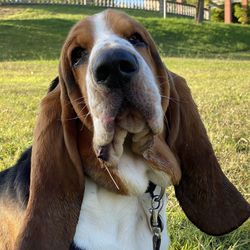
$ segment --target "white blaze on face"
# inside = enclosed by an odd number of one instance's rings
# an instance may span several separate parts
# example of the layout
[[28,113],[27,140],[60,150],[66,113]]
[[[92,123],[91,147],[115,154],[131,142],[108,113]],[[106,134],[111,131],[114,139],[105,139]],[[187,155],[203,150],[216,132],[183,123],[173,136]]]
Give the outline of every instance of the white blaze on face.
[[95,15],[93,19],[94,31],[94,46],[92,50],[91,54],[96,54],[100,50],[104,48],[122,48],[127,50],[131,52],[135,55],[136,51],[132,45],[126,40],[116,35],[108,25],[106,16],[106,12],[102,12],[102,13]]
[[147,107],[150,107],[152,116],[147,118],[147,122],[153,133],[161,133],[163,126],[163,113],[161,105],[161,98],[157,84],[153,74],[149,66],[131,43],[115,34],[107,22],[107,11],[93,16],[92,21],[94,36],[94,44],[89,59],[89,64],[86,78],[87,86],[88,102],[93,121],[94,131],[94,136],[93,141],[94,145],[101,146],[109,144],[114,138],[115,129],[107,129],[108,126],[104,125],[106,120],[115,122],[115,117],[112,116],[110,109],[112,105],[112,96],[109,91],[102,86],[99,86],[94,79],[92,70],[92,66],[99,54],[104,50],[108,48],[112,49],[116,48],[119,49],[123,49],[129,52],[135,56],[138,62],[139,70],[134,80],[133,85],[130,89],[128,86],[128,91],[135,93],[135,97],[131,97],[131,103],[140,101],[137,106],[141,107],[144,112],[139,109],[137,110],[141,113],[147,113]]

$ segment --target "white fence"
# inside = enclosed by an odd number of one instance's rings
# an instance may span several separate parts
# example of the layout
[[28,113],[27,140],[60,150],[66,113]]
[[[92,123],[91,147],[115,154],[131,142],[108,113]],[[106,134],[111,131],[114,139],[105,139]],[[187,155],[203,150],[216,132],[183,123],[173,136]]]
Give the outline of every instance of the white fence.
[[[0,0],[0,5],[7,4],[49,4],[56,5],[54,4],[73,5],[88,5],[93,6],[122,8],[137,9],[155,11],[162,12],[160,13],[164,14],[164,9],[167,16],[168,14],[188,17],[195,17],[196,13],[196,6],[185,4],[169,1],[159,0]],[[204,19],[209,21],[210,17],[208,9],[204,9]]]

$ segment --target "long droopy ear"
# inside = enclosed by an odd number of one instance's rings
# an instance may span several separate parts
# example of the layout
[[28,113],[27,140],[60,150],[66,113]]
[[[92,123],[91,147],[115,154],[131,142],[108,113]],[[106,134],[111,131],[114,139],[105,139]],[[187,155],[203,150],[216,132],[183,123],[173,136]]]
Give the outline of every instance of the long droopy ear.
[[[84,188],[84,180],[82,162],[78,150],[78,127],[82,126],[81,122],[76,118],[77,114],[71,102],[71,97],[75,95],[79,96],[74,87],[74,79],[70,67],[62,54],[59,75],[59,85],[42,100],[39,114],[34,134],[32,153],[30,194],[30,195],[21,231],[18,237],[15,245],[15,249],[22,250],[68,250],[73,239],[80,211]],[[71,86],[70,90],[67,86]]]
[[192,98],[191,93],[184,79],[172,73],[169,73],[171,93],[167,116],[169,133],[166,141],[179,160],[182,173],[182,177],[179,184],[175,188],[176,196],[182,208],[188,217],[198,228],[207,233],[213,235],[221,235],[229,232],[240,226],[250,215],[250,206],[223,173],[220,167],[208,138],[206,131],[200,117],[196,106]]

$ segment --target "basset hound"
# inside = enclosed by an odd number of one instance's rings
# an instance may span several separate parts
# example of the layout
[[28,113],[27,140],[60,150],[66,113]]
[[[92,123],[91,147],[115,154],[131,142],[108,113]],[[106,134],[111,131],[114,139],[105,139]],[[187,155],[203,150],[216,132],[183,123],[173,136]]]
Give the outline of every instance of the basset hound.
[[59,76],[52,84],[46,97],[42,100],[34,134],[33,145],[21,157],[15,166],[0,173],[0,250],[66,250],[70,249],[93,250],[136,250],[167,249],[170,243],[167,233],[165,207],[168,200],[164,192],[167,186],[174,185],[176,196],[182,208],[190,220],[203,231],[212,235],[222,235],[239,227],[250,215],[250,206],[242,196],[224,175],[219,165],[188,87],[184,79],[168,70],[162,62],[152,38],[142,26],[124,13],[111,10],[107,10],[79,21],[71,30],[62,48],[59,66]]

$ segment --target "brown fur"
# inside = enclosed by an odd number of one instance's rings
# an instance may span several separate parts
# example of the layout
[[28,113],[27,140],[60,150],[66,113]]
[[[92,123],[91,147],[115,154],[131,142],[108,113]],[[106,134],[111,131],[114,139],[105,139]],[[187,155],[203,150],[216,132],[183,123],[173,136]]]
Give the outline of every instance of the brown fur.
[[[229,232],[240,226],[243,222],[249,218],[250,214],[250,206],[229,180],[225,176],[222,171],[217,160],[196,106],[192,98],[191,93],[184,79],[175,74],[171,73],[172,82],[171,86],[172,90],[171,98],[176,101],[171,102],[167,113],[168,121],[170,125],[167,141],[175,155],[178,157],[182,173],[182,177],[179,185],[175,186],[176,196],[185,213],[194,224],[203,231],[212,235],[221,235]],[[172,123],[175,119],[176,123]]]
[[[30,194],[27,208],[25,212],[20,211],[13,203],[8,203],[7,207],[12,207],[9,214],[1,218],[0,245],[3,241],[12,250],[14,244],[14,250],[68,250],[73,238],[80,210],[84,188],[84,174],[88,174],[99,184],[114,192],[118,192],[113,183],[95,155],[92,146],[93,129],[91,118],[88,114],[86,86],[78,84],[84,81],[87,67],[85,63],[73,71],[70,61],[71,50],[78,46],[83,46],[90,50],[93,45],[92,29],[88,18],[76,25],[68,35],[62,50],[59,69],[59,84],[56,89],[47,95],[42,101],[34,135],[32,158]],[[228,232],[239,226],[250,214],[250,209],[249,205],[240,194],[225,177],[219,166],[188,88],[184,80],[166,69],[161,60],[153,40],[147,32],[137,23],[124,14],[113,11],[108,11],[107,16],[115,33],[124,37],[128,36],[138,31],[149,45],[148,49],[139,51],[149,65],[156,78],[161,94],[168,98],[162,98],[162,107],[166,114],[165,133],[154,139],[154,144],[144,156],[154,168],[165,172],[171,176],[173,182],[176,186],[176,195],[187,216],[202,230],[208,233],[218,235]],[[119,192],[127,195],[127,189],[112,169],[110,169],[120,188]],[[0,211],[7,211],[5,205]],[[21,227],[16,226],[18,220]],[[81,98],[82,102],[76,101]]]
[[[28,205],[25,214],[23,224],[15,245],[15,249],[68,249],[73,237],[79,213],[82,197],[84,181],[82,171],[80,174],[78,169],[74,164],[77,160],[74,155],[67,151],[61,116],[60,90],[59,86],[55,90],[48,95],[42,102],[35,132],[32,153],[32,163],[31,174],[30,195]],[[72,122],[71,130],[73,137],[75,128]],[[67,104],[62,101],[62,106]]]

